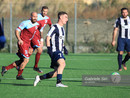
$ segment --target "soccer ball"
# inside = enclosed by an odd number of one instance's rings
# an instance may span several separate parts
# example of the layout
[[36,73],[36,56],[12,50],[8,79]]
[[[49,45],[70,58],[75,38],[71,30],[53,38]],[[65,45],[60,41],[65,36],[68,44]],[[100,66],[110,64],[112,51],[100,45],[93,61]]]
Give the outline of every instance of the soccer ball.
[[111,75],[111,79],[112,83],[116,84],[120,83],[121,79],[121,77],[119,73],[117,72],[113,72]]

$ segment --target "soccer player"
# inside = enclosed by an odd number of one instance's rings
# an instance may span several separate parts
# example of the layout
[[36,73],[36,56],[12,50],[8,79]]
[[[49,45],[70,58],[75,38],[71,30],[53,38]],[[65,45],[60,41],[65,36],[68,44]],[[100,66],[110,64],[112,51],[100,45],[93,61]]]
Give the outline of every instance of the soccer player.
[[55,70],[53,71],[40,76],[38,74],[36,77],[34,82],[34,86],[36,86],[39,81],[42,80],[51,78],[56,77],[57,77],[57,80],[56,87],[68,87],[68,86],[61,83],[62,81],[62,77],[63,71],[65,67],[65,57],[64,57],[62,52],[63,52],[64,43],[65,33],[63,26],[68,20],[68,16],[66,12],[59,12],[58,15],[58,23],[52,26],[52,27],[49,31],[47,35],[46,42],[46,43],[48,50],[48,54],[50,55],[51,59],[52,63],[51,61],[51,66],[49,66]]
[[[119,67],[118,70],[121,71],[122,71],[122,69],[121,65],[123,65],[123,67],[126,71],[127,69],[126,64],[125,66],[126,61],[128,61],[130,57],[130,17],[128,15],[128,9],[126,8],[122,8],[121,11],[121,17],[119,17],[116,21],[115,25],[114,26],[112,41],[112,46],[115,46],[116,42],[115,39],[118,31],[119,29],[119,34],[117,44],[118,58],[118,63]],[[125,49],[127,51],[127,55],[125,57],[123,61],[122,60],[122,56]]]
[[4,31],[1,23],[0,21],[0,49],[4,48],[6,41],[6,39],[4,35]]
[[[30,57],[29,50],[30,44],[32,39],[34,36],[36,32],[38,32],[39,23],[38,25],[37,20],[37,14],[36,12],[32,12],[31,14],[31,18],[28,20],[23,21],[17,28],[15,32],[16,37],[18,41],[18,52],[17,54],[20,58],[20,60],[18,60],[7,66],[2,66],[2,71],[1,73],[3,77],[4,73],[8,71],[8,70],[13,68],[16,67],[18,71],[18,76],[17,74],[16,79],[20,80],[24,80],[24,78],[22,76],[23,71],[26,65],[29,61],[29,55]],[[20,33],[21,31],[21,35]]]
[[36,32],[35,36],[34,37],[31,42],[32,43],[32,47],[35,49],[37,49],[37,52],[35,58],[35,63],[33,69],[39,73],[43,73],[43,71],[38,68],[38,63],[40,59],[40,56],[42,52],[43,42],[43,30],[47,23],[51,28],[52,24],[49,16],[47,16],[48,11],[48,7],[47,6],[43,6],[41,10],[41,13],[38,14],[38,17],[37,22],[42,25],[41,26],[39,29],[40,32]]

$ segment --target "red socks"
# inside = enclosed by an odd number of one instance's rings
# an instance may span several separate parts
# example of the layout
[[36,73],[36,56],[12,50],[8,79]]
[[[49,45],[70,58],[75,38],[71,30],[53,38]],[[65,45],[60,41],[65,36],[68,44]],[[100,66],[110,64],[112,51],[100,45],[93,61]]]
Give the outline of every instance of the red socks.
[[23,71],[23,68],[22,70],[20,69],[19,69],[18,73],[17,77],[18,76],[22,75]]
[[8,70],[14,68],[13,63],[5,67],[7,71]]
[[37,68],[38,66],[38,61],[39,63],[41,53],[37,53],[35,57],[35,66],[33,67]]

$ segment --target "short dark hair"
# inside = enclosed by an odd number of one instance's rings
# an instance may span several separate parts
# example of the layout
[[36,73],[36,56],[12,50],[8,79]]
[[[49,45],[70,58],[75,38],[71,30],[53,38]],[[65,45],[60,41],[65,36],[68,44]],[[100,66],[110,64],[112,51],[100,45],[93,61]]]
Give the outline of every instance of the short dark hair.
[[44,10],[42,9],[48,9],[48,7],[46,6],[42,6],[41,12],[42,11]]
[[61,15],[68,14],[66,12],[62,11],[58,13],[58,20],[59,20]]
[[125,8],[125,7],[121,9],[121,13],[124,11],[122,10],[127,10],[128,12],[128,8]]

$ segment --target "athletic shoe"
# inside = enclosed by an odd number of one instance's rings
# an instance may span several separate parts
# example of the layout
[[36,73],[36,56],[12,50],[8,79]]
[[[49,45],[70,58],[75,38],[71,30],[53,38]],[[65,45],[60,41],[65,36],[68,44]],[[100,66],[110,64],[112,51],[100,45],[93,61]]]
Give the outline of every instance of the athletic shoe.
[[125,64],[126,63],[122,64],[125,71],[126,69],[127,71],[127,68]]
[[34,66],[33,70],[38,72],[39,73],[43,73],[43,71],[38,68],[35,68]]
[[16,79],[19,80],[25,80],[22,76],[21,74],[20,76],[16,76]]
[[7,71],[5,67],[6,66],[2,66],[2,70],[1,75],[4,76],[4,73],[8,72]]
[[121,67],[119,70],[118,68],[118,71],[122,71]]
[[36,86],[39,81],[40,83],[40,78],[38,74],[35,78],[34,82],[34,86]]
[[56,87],[68,87],[68,86],[61,83],[58,83],[57,85],[56,83]]

